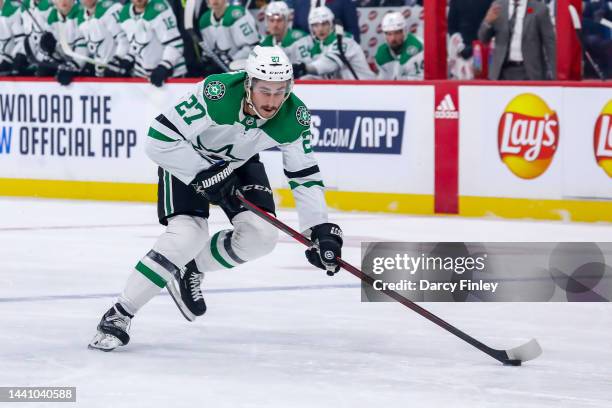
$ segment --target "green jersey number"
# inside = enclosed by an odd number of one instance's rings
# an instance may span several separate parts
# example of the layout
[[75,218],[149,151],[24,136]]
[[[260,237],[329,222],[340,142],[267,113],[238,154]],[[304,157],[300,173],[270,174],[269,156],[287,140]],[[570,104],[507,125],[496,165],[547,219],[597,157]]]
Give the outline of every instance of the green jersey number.
[[301,59],[305,59],[309,57],[310,56],[310,52],[307,46],[306,45],[302,45],[298,47],[298,49],[299,55]]
[[164,18],[163,21],[167,29],[169,30],[176,27],[176,22],[173,16],[171,16]]
[[207,114],[202,104],[199,103],[195,95],[191,95],[188,101],[183,101],[175,106],[175,111],[179,114],[188,126],[195,121],[202,118]]
[[244,23],[239,26],[240,30],[241,28],[242,34],[246,37],[247,37],[252,34],[253,34],[254,31],[250,24],[247,22]]
[[302,143],[303,149],[305,154],[311,153],[313,150],[312,151],[310,136],[311,136],[310,131],[310,129],[302,134]]

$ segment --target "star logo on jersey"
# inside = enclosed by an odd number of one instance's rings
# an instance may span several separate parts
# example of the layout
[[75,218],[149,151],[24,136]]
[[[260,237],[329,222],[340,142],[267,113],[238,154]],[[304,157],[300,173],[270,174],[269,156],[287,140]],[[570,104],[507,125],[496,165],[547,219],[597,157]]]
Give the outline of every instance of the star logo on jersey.
[[237,8],[238,9],[234,9],[231,14],[234,19],[238,19],[241,18],[243,14],[242,10]]
[[96,57],[101,57],[99,50],[104,41],[104,39],[97,41],[90,40],[88,43],[87,47],[90,54]]
[[226,145],[218,149],[207,148],[204,146],[202,144],[199,137],[197,139],[197,145],[192,144],[193,148],[197,151],[200,156],[212,164],[216,163],[220,161],[231,162],[237,162],[243,160],[239,158],[232,155],[231,152],[233,148],[233,144]]
[[418,53],[418,51],[417,47],[411,45],[407,47],[406,51],[410,56],[414,55]]
[[311,116],[310,112],[308,110],[305,106],[300,106],[296,111],[296,116],[297,120],[301,125],[306,126],[310,126]]
[[222,98],[225,94],[225,86],[222,82],[218,81],[211,81],[206,87],[204,91],[206,98],[213,100],[218,100]]

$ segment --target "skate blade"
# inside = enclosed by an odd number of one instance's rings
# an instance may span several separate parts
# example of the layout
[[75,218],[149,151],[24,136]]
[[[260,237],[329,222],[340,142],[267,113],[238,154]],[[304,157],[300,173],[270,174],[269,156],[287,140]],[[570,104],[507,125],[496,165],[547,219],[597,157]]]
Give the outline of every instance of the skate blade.
[[195,321],[196,315],[191,312],[183,302],[181,297],[180,290],[175,286],[173,281],[169,281],[166,286],[167,289],[177,307],[181,313],[185,318],[187,320],[191,322]]
[[91,341],[88,345],[88,349],[94,350],[98,350],[106,352],[110,352],[118,347],[125,345],[118,338],[112,335],[98,332]]

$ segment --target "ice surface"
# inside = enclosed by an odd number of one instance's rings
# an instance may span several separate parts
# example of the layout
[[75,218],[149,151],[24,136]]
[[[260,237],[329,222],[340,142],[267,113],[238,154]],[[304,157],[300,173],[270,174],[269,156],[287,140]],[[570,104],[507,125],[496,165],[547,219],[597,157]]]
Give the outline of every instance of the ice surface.
[[[162,229],[156,222],[154,205],[0,198],[0,386],[76,386],[78,407],[500,407],[612,407],[612,308],[610,304],[501,304],[422,304],[435,313],[494,348],[512,348],[536,336],[545,354],[521,367],[505,367],[402,306],[394,303],[361,303],[358,281],[346,272],[332,278],[306,264],[301,246],[284,236],[272,255],[232,270],[208,273],[204,282],[209,311],[193,324],[184,320],[165,291],[144,307],[133,322],[130,345],[109,354],[86,349],[102,313],[109,307],[136,262],[146,253]],[[611,225],[467,219],[448,217],[418,217],[356,213],[334,213],[332,218],[343,227],[346,237],[344,258],[358,265],[361,240],[466,241],[612,241]],[[212,211],[211,231],[228,225],[220,211]],[[295,226],[297,218],[293,211],[281,211],[278,216]],[[16,404],[20,407],[76,406],[72,404]]]

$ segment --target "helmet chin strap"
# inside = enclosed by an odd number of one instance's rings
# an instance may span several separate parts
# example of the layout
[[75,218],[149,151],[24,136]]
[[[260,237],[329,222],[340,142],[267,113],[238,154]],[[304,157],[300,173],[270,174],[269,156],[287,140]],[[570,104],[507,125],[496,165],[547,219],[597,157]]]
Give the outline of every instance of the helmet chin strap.
[[252,81],[251,77],[247,76],[245,83],[246,98],[245,100],[248,107],[254,111],[259,118],[265,120],[269,120],[273,118],[280,110],[285,101],[287,100],[291,93],[293,81],[291,80],[287,88],[286,94],[283,100],[276,111],[271,117],[267,118],[264,117],[260,114],[252,101],[251,95]]

